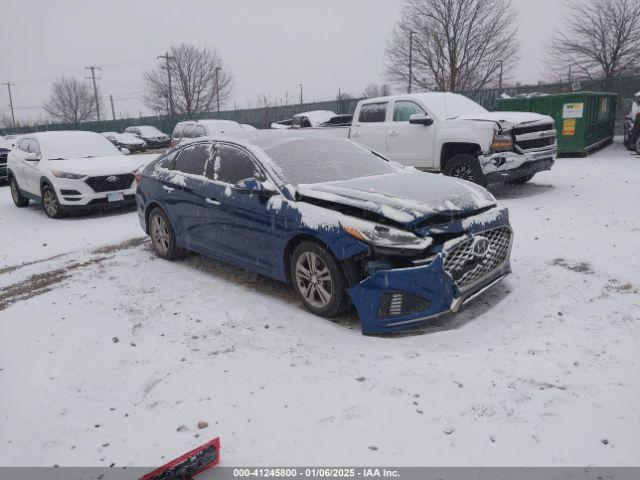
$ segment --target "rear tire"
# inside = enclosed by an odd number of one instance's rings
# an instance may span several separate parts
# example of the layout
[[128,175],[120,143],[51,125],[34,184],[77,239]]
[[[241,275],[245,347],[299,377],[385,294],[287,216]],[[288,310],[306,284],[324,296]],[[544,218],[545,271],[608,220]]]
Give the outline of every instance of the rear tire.
[[23,208],[29,206],[29,199],[23,196],[20,190],[16,179],[12,176],[9,183],[10,185],[10,189],[13,201],[18,208]]
[[152,245],[156,253],[162,258],[168,260],[173,260],[182,255],[183,251],[177,244],[175,233],[169,220],[165,213],[159,208],[154,208],[149,215],[149,234],[151,238]]
[[290,260],[290,277],[295,291],[307,310],[317,315],[325,317],[333,317],[346,310],[348,306],[347,283],[342,267],[332,254],[324,247],[314,241],[304,241],[295,248]]
[[517,178],[513,180],[511,180],[507,183],[514,185],[521,185],[526,183],[530,181],[535,175],[535,174],[536,173]]
[[443,172],[445,175],[473,182],[484,187],[487,185],[486,179],[481,168],[477,157],[469,154],[456,154],[447,161]]
[[54,189],[50,185],[46,184],[41,188],[41,195],[43,207],[45,212],[48,217],[52,218],[57,219],[61,218],[64,214],[64,210],[60,204],[57,196]]

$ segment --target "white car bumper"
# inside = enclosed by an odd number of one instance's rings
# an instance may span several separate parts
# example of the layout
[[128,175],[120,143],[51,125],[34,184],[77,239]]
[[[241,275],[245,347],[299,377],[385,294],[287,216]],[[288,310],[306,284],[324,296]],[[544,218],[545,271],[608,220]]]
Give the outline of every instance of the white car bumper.
[[[82,179],[67,179],[55,178],[52,183],[59,201],[62,206],[69,207],[75,206],[82,207],[104,204],[114,204],[128,202],[134,203],[135,199],[136,182],[132,174],[121,174],[101,177],[86,177]],[[112,177],[117,177],[114,182]]]

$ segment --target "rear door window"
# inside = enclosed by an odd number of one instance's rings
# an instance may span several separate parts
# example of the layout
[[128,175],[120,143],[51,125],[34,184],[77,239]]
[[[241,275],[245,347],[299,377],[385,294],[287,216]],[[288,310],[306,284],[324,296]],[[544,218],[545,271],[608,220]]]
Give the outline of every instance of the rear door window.
[[250,155],[243,150],[234,146],[221,144],[218,148],[213,164],[207,167],[207,176],[214,180],[234,185],[240,181],[250,178],[256,178],[260,180],[266,180],[265,176],[255,163]]
[[196,127],[195,128],[194,137],[201,137],[206,136],[206,131],[203,126],[198,126]]
[[377,103],[366,104],[362,106],[359,115],[359,121],[365,123],[386,122],[386,114],[388,102],[381,102]]
[[175,160],[173,169],[183,173],[203,176],[205,172],[205,164],[209,156],[211,148],[211,144],[201,143],[187,147],[181,150]]
[[183,137],[186,138],[194,138],[195,129],[194,125],[186,125],[184,130]]

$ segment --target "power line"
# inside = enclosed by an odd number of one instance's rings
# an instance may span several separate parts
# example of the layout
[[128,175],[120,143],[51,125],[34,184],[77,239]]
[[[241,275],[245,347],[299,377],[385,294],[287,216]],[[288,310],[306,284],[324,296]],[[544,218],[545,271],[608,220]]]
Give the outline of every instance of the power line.
[[[100,115],[99,102],[96,83],[95,70],[102,70],[100,69],[102,68],[91,65],[92,66],[85,67],[85,70],[90,70],[91,72],[91,78],[93,82],[95,102],[96,104],[96,109],[97,117],[98,121],[101,121]],[[88,79],[90,78],[86,77],[84,78]]]
[[15,119],[13,103],[12,101],[11,86],[15,86],[15,83],[8,82],[1,83],[7,86],[9,95],[10,104],[12,116],[12,126],[15,127]]

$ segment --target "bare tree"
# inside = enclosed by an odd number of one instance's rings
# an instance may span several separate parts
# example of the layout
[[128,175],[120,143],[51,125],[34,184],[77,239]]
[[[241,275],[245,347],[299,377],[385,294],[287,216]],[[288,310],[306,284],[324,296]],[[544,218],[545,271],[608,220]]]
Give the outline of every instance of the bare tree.
[[[77,123],[96,118],[96,104],[93,92],[86,83],[83,83],[74,78],[69,78],[63,77],[53,84],[49,100],[43,105],[43,109],[51,116],[60,121],[70,123]],[[98,90],[98,101],[100,104],[100,95]]]
[[369,84],[364,90],[362,94],[363,98],[372,98],[384,96],[391,95],[391,89],[389,85],[385,84],[380,85],[374,84]]
[[475,91],[498,82],[501,64],[505,72],[509,72],[517,60],[518,44],[516,39],[517,15],[510,0],[404,0],[400,19],[389,39],[386,51],[386,71],[388,78],[405,88],[409,82],[410,43],[413,43],[412,67],[412,83],[417,89],[443,91]]
[[638,58],[640,51],[640,0],[590,0],[589,2],[579,1],[568,2],[568,12],[563,18],[563,28],[557,32],[548,49],[547,65],[553,78],[568,76],[576,78],[603,79],[605,88],[610,88],[612,79],[621,75],[637,73],[640,69]]
[[[222,60],[216,50],[205,47],[199,49],[190,45],[182,44],[170,47],[169,54],[172,59],[169,63],[173,101],[176,113],[190,116],[194,113],[205,112],[217,109],[218,94],[221,106],[229,99],[233,86],[233,74],[224,68]],[[153,69],[145,73],[146,93],[144,100],[147,107],[152,110],[169,111],[169,84],[166,63],[163,62]]]

